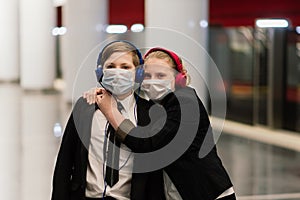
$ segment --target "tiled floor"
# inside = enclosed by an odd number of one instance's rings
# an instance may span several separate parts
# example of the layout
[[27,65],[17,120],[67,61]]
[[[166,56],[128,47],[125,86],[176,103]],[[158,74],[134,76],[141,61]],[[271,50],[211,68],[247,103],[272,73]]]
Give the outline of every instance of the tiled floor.
[[[71,105],[64,102],[60,94],[51,91],[45,92],[36,92],[24,91],[16,84],[2,84],[0,86],[0,96],[1,100],[0,109],[0,125],[1,129],[0,152],[1,159],[0,170],[0,199],[11,200],[45,200],[50,199],[52,175],[55,159],[60,142],[60,137],[55,137],[53,133],[53,127],[55,123],[60,123],[63,127],[70,113]],[[218,150],[227,169],[234,183],[238,199],[244,200],[257,199],[255,200],[272,199],[300,199],[300,153],[293,151],[268,145],[227,134],[222,134],[218,141]]]

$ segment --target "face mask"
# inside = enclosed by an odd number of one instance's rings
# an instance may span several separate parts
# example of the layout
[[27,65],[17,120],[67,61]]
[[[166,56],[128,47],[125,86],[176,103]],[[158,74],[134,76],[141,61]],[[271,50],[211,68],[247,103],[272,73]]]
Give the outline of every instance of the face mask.
[[171,80],[160,80],[155,79],[151,80],[144,80],[142,83],[141,89],[143,90],[148,97],[152,100],[160,100],[164,97],[171,92],[172,92],[171,87]]
[[118,96],[119,95],[123,95],[129,92],[133,89],[134,85],[134,74],[132,70],[118,69],[107,69],[103,71],[103,76],[102,81],[101,83],[104,88],[109,91],[113,94]]

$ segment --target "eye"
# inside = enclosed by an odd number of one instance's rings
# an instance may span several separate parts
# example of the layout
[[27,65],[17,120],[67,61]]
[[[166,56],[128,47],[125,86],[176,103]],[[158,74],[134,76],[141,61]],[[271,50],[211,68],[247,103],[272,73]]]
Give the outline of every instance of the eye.
[[157,78],[161,79],[167,76],[165,75],[167,74],[162,73],[158,73],[157,76]]
[[144,79],[151,79],[151,77],[150,73],[145,73],[144,75]]
[[116,67],[113,65],[108,65],[104,67],[107,69],[111,69]]
[[127,70],[131,69],[131,67],[126,65],[125,65],[120,68]]

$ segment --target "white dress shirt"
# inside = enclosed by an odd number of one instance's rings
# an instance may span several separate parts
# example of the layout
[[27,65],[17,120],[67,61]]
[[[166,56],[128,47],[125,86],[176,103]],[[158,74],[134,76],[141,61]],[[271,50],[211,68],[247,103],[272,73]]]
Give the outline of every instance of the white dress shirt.
[[[87,179],[86,196],[92,198],[102,198],[105,187],[104,175],[106,166],[103,159],[103,151],[107,154],[107,150],[102,149],[104,144],[107,120],[100,110],[97,110],[94,114],[92,124],[91,137],[89,149],[89,153],[88,158],[89,162],[87,166]],[[130,200],[130,193],[132,173],[133,159],[133,155],[130,149],[125,145],[121,143],[120,150],[120,155],[119,164],[120,168],[119,173],[119,181],[112,187],[107,185],[106,192],[106,196],[110,196],[115,198],[119,200]],[[135,108],[136,102],[133,94],[120,101],[124,108],[121,112],[123,116],[136,124],[136,112]]]
[[[163,171],[164,187],[164,189],[166,200],[182,200],[182,199],[176,187],[171,180],[165,171]],[[228,196],[234,193],[234,191],[233,187],[230,187],[230,188],[223,192],[217,199],[219,199],[223,197]]]

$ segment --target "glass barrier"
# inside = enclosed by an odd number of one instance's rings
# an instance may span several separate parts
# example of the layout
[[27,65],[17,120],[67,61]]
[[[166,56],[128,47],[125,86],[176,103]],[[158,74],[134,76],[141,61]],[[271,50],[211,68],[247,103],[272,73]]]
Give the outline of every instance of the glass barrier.
[[[283,129],[300,132],[300,36],[295,30],[285,29],[286,33],[282,34],[278,37],[270,38],[272,34],[272,30],[264,29],[255,29],[251,27],[236,27],[232,28],[216,27],[210,27],[209,32],[209,51],[210,55],[216,64],[223,78],[226,87],[227,103],[227,111],[226,118],[230,120],[253,125],[262,125],[272,128]],[[283,87],[282,97],[275,96],[278,84]],[[278,118],[278,111],[277,104],[282,108],[282,116]],[[283,73],[282,79],[278,79],[278,72]],[[276,63],[280,54],[282,64]],[[281,45],[282,49],[276,46],[277,43]],[[283,40],[278,43],[279,38]],[[280,100],[279,105],[276,99]],[[276,74],[273,76],[269,74]]]

